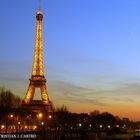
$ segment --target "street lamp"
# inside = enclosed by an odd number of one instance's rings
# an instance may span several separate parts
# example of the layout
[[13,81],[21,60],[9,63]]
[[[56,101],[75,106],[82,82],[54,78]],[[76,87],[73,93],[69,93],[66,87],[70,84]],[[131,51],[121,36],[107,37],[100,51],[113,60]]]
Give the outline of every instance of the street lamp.
[[20,132],[20,128],[21,130],[20,126],[21,122],[19,120],[18,123],[17,131]]
[[103,128],[103,125],[99,125],[100,128]]
[[35,124],[33,127],[34,131],[37,127]]
[[4,129],[6,127],[3,125],[1,125],[1,129]]
[[108,125],[108,129],[112,128],[110,127],[112,126]]
[[2,133],[7,130],[5,130],[5,125],[1,125],[0,128],[0,133]]
[[51,119],[52,119],[52,115],[49,115],[48,118]]
[[116,128],[119,128],[119,125],[116,125]]
[[41,122],[41,125],[44,125],[44,122]]
[[82,125],[81,123],[78,124],[80,128]]
[[38,113],[37,117],[40,119],[44,116],[43,115],[42,113]]
[[10,114],[10,118],[13,118],[15,116],[12,114]]

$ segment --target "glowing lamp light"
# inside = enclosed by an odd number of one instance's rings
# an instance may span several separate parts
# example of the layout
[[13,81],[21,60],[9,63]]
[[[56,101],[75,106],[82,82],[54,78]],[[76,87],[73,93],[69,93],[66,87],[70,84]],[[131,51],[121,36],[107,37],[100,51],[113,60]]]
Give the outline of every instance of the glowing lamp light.
[[116,125],[116,128],[119,128],[119,125]]
[[1,125],[1,129],[4,129],[6,127],[3,125]]
[[83,126],[81,125],[83,124],[79,123],[79,127]]
[[41,114],[40,112],[38,115],[38,118],[42,118],[43,116],[42,112]]
[[100,128],[103,128],[103,125],[99,125]]
[[48,118],[51,119],[52,117],[52,115],[49,115]]
[[89,123],[89,127],[92,127],[91,123],[90,125]]
[[34,124],[33,129],[36,129],[38,127],[35,125]]
[[24,128],[27,129],[27,125],[26,124]]
[[10,114],[10,118],[13,118],[15,116],[12,114]]
[[108,129],[112,128],[110,127],[112,126],[108,125]]
[[44,122],[41,122],[41,125],[44,125]]
[[22,122],[18,122],[18,125],[22,124],[20,123]]

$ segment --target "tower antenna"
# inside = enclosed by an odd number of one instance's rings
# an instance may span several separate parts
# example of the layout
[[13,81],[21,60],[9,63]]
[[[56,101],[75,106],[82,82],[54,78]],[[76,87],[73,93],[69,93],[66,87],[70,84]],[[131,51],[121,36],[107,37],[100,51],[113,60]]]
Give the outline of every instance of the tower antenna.
[[38,10],[41,11],[41,0],[38,0],[38,5],[39,3],[38,7]]

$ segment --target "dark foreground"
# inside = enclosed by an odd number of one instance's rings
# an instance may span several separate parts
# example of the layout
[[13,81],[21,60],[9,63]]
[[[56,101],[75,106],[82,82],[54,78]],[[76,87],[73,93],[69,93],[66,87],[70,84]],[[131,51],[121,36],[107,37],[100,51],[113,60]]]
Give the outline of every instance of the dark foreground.
[[83,131],[50,131],[40,130],[42,131],[25,132],[15,133],[11,133],[7,134],[7,133],[0,134],[0,139],[3,140],[16,140],[20,139],[25,140],[140,140],[140,136],[136,134],[132,133],[122,133],[104,132],[91,132],[83,130]]

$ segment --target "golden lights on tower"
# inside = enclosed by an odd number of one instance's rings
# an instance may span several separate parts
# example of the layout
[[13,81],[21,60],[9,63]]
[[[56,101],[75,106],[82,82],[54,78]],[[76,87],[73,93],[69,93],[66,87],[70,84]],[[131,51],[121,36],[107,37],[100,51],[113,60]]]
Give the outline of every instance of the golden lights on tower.
[[47,91],[46,80],[44,74],[44,68],[43,51],[43,46],[42,39],[43,41],[42,32],[42,26],[43,14],[40,9],[39,7],[39,10],[36,15],[36,22],[37,20],[36,29],[36,36],[35,43],[34,60],[32,70],[32,74],[30,79],[30,83],[25,97],[23,101],[23,103],[30,103],[30,101],[32,101],[34,96],[35,90],[36,88],[40,88],[42,101],[43,103],[48,104],[48,103],[51,104],[50,100],[49,99]]
[[42,23],[43,15],[41,11],[38,11],[37,14],[36,18],[37,20],[36,35],[36,42],[35,46],[34,59],[33,67],[32,71],[32,75],[36,75],[43,76],[44,74],[44,69],[43,65],[44,67],[43,57],[43,53],[42,38]]

